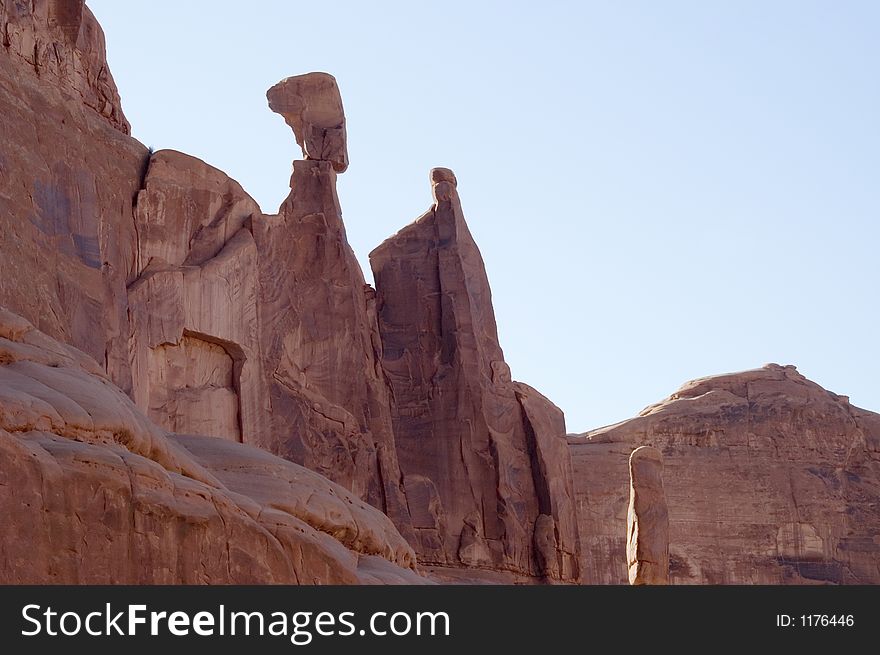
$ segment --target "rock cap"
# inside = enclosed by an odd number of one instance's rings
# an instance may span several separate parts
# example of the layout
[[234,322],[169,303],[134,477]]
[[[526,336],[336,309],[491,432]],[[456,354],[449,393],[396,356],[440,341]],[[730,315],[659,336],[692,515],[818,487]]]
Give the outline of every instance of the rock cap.
[[313,72],[285,78],[269,89],[267,93],[270,109],[283,116],[287,124],[293,129],[297,143],[301,146],[306,159],[330,161],[336,173],[344,172],[348,166],[347,140],[343,104],[336,80],[332,75],[324,72]]

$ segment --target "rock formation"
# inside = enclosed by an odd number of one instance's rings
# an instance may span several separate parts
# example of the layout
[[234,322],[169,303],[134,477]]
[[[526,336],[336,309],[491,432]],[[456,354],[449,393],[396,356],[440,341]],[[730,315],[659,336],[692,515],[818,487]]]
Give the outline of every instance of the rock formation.
[[489,285],[482,259],[465,222],[453,172],[438,167],[430,173],[435,204],[425,215],[386,241],[369,255],[376,283],[383,366],[391,386],[395,443],[420,561],[438,567],[471,567],[570,580],[578,580],[578,541],[568,454],[563,440],[564,422],[561,412],[545,398],[527,386],[514,384],[498,341]]
[[0,182],[0,303],[26,318],[49,335],[79,348],[100,362],[124,391],[132,389],[128,356],[128,324],[125,287],[133,278],[136,235],[132,204],[139,190],[148,154],[145,147],[127,135],[128,129],[104,55],[102,31],[81,0],[22,2],[3,0],[0,4]]
[[104,32],[83,0],[43,0],[36,2],[4,0],[0,5],[0,33],[3,47],[15,64],[26,66],[57,88],[63,88],[67,94],[75,94],[75,101],[105,118],[109,124],[126,134],[130,133],[130,126],[122,111],[118,91],[106,62]]
[[627,562],[629,583],[634,585],[655,584],[667,584],[669,576],[668,510],[662,480],[662,455],[658,450],[649,446],[640,446],[631,453],[629,460],[630,494],[627,515]]
[[336,173],[344,172],[348,166],[347,141],[344,112],[341,97],[335,78],[327,73],[314,72],[286,78],[271,88],[267,94],[271,109],[284,117],[287,124],[293,129],[297,143],[301,146],[306,159],[330,161]]
[[[260,583],[264,582],[421,583],[414,559],[434,578],[447,581],[625,583],[628,456],[635,446],[652,445],[663,452],[670,509],[670,581],[722,583],[879,582],[880,416],[855,408],[783,366],[696,381],[634,420],[566,440],[564,416],[554,404],[526,384],[514,382],[499,344],[486,270],[463,216],[454,174],[446,168],[432,170],[433,207],[370,254],[377,289],[370,288],[348,243],[335,180],[348,166],[345,115],[335,78],[322,72],[287,78],[268,91],[269,105],[290,125],[306,159],[294,162],[289,195],[276,215],[266,215],[237,182],[202,161],[169,149],[153,154],[131,137],[106,60],[102,30],[81,0],[0,0],[0,304],[0,455],[0,509],[8,537],[0,539],[0,582]],[[649,562],[639,499],[649,493],[634,466],[635,561]]]
[[[329,477],[389,514],[407,537],[411,529],[395,453],[387,391],[375,347],[377,329],[371,294],[347,240],[336,193],[336,175],[331,162],[314,158],[295,162],[290,195],[277,215],[265,215],[233,179],[197,159],[172,151],[161,151],[152,155],[135,208],[137,278],[128,285],[129,351],[133,374],[132,394],[139,407],[166,429],[221,437],[257,445]],[[333,78],[315,74],[282,81],[275,89],[297,88],[307,119],[320,120],[323,87],[306,84],[291,88],[291,80]]]
[[880,583],[880,415],[851,406],[847,398],[824,390],[790,366],[769,365],[757,370],[691,381],[666,400],[643,411],[638,417],[569,439],[574,465],[585,582],[622,584],[627,581],[625,536],[622,529],[627,515],[627,459],[633,447],[650,444],[663,453],[665,489],[669,510],[670,582],[675,583],[740,584]]
[[[388,392],[375,346],[377,329],[371,293],[346,235],[336,190],[335,162],[313,158],[294,162],[290,193],[277,216],[267,216],[253,226],[259,257],[261,343],[268,380],[273,441],[264,438],[258,444],[332,478],[388,513],[406,537],[412,533],[394,446]],[[312,80],[332,80],[333,97],[339,97],[332,77],[314,74],[285,80],[268,93],[271,99],[295,88],[305,107],[323,107],[325,87],[317,85],[319,96],[313,101],[308,95]],[[319,121],[323,113],[306,111],[304,115],[308,121]],[[345,151],[344,128],[339,149],[328,154],[333,157]]]
[[[290,124],[306,158],[294,163],[290,194],[277,215],[265,215],[234,180],[199,160],[171,150],[150,154],[130,137],[104,58],[100,29],[80,2],[51,2],[27,6],[4,0],[2,17],[5,33],[2,95],[4,149],[0,161],[3,219],[0,300],[54,338],[86,351],[161,432],[199,435],[258,446],[324,475],[388,514],[406,540],[430,545],[430,529],[412,530],[412,514],[417,513],[422,527],[433,510],[450,528],[437,531],[443,556],[420,548],[424,561],[459,567],[495,568],[528,577],[577,580],[577,542],[570,471],[561,412],[534,390],[513,384],[497,343],[488,287],[476,247],[467,235],[464,258],[448,248],[450,297],[456,297],[462,322],[471,313],[494,334],[455,363],[462,385],[477,384],[474,410],[462,409],[460,420],[478,419],[466,472],[456,460],[450,479],[465,478],[472,489],[459,504],[442,471],[414,466],[405,479],[400,470],[378,316],[377,294],[365,281],[346,237],[336,190],[336,175],[348,165],[344,111],[333,76],[317,72],[285,79],[268,92],[270,106]],[[452,173],[436,170],[439,214],[445,215],[455,194]],[[473,341],[476,332],[455,318],[435,339]],[[454,406],[439,422],[438,442],[452,443],[457,431]],[[474,272],[483,277],[477,287],[465,288],[462,276]],[[410,436],[402,423],[401,443],[410,444]]]
[[386,516],[320,475],[258,449],[217,438],[170,435],[148,420],[90,357],[41,333],[22,318],[0,308],[0,515],[4,516],[5,538],[0,539],[0,583],[191,584],[422,582],[412,570],[416,556]]
[[[47,17],[75,16],[76,3],[21,3],[3,0],[1,17],[13,43],[0,50],[0,138],[0,301],[57,339],[80,348],[100,362],[110,379],[165,430],[206,435],[263,446],[330,476],[393,517],[405,534],[409,521],[391,435],[390,408],[374,346],[377,336],[372,297],[347,243],[336,198],[333,167],[323,160],[300,162],[303,179],[280,216],[265,216],[235,181],[197,159],[168,150],[150,157],[145,147],[128,136],[120,111],[96,106],[94,88],[86,83],[110,79],[104,62],[97,78],[88,74],[103,49],[86,40],[56,43],[63,35]],[[20,57],[27,42],[52,44],[58,70],[72,71],[70,75],[50,74],[40,62]],[[374,561],[375,580],[391,574],[386,566]],[[327,245],[321,253],[311,249],[317,242]]]
[[241,442],[256,443],[269,431],[268,386],[263,369],[258,303],[258,251],[249,225],[263,216],[257,204],[228,176],[196,159],[175,151],[159,151],[152,156],[135,205],[135,281],[128,286],[127,300],[130,325],[129,356],[132,367],[132,398],[150,418],[170,431],[198,434],[209,434]]

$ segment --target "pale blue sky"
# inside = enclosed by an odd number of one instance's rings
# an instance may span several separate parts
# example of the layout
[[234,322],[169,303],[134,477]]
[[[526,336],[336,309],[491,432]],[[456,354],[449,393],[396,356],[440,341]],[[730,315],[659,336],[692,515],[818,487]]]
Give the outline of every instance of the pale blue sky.
[[237,179],[268,213],[275,212],[288,191],[291,160],[300,156],[289,127],[266,107],[265,90],[283,77],[318,69],[338,78],[347,114],[351,165],[338,184],[350,241],[369,278],[368,251],[430,206],[429,168],[446,165],[456,172],[465,213],[486,261],[503,347],[515,378],[533,384],[565,410],[569,431],[581,431],[628,418],[691,378],[776,363],[797,365],[806,376],[870,409],[880,410],[878,303],[880,219],[880,2],[785,1],[501,2],[292,2],[87,0],[107,33],[109,60],[136,138],[155,148],[174,148],[201,158]]

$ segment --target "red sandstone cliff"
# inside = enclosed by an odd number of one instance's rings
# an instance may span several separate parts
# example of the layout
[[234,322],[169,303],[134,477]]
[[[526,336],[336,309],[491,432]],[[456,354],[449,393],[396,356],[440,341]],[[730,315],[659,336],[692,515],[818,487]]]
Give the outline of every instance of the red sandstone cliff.
[[[369,288],[346,238],[335,180],[348,166],[345,117],[337,82],[325,72],[289,77],[268,91],[269,104],[290,126],[305,158],[294,162],[290,194],[277,213],[268,216],[233,179],[198,159],[168,149],[152,154],[131,137],[105,57],[102,31],[81,0],[0,0],[0,307],[0,435],[0,510],[10,527],[0,539],[0,582],[287,583],[424,582],[424,573],[439,580],[625,583],[629,458],[636,446],[653,445],[663,453],[670,582],[880,582],[880,419],[782,367],[696,381],[633,420],[566,440],[564,415],[548,398],[512,378],[498,340],[486,268],[464,219],[455,178],[446,168],[431,171],[435,203],[428,212],[370,253],[377,289]],[[634,567],[665,557],[666,534],[647,534],[663,513],[650,506],[661,488],[651,476],[633,482]],[[637,572],[642,582],[666,579]]]
[[761,369],[691,381],[667,399],[643,411],[637,418],[568,439],[574,463],[586,582],[622,584],[627,581],[625,550],[629,452],[639,445],[651,445],[663,452],[665,489],[668,502],[671,583],[739,584],[880,583],[880,415],[851,406],[847,398],[824,390],[789,366],[768,365]]
[[[294,162],[290,194],[277,215],[266,215],[234,180],[195,158],[171,150],[150,154],[130,136],[105,59],[100,28],[80,0],[24,3],[3,0],[3,43],[0,94],[4,148],[0,156],[0,303],[61,342],[77,347],[98,361],[103,376],[132,398],[151,434],[182,433],[204,437],[161,437],[185,445],[198,462],[217,452],[227,458],[204,465],[247,469],[256,452],[233,444],[252,444],[319,473],[295,487],[302,503],[332,480],[390,517],[397,529],[374,539],[366,554],[396,552],[401,538],[415,545],[423,563],[495,569],[531,579],[577,580],[577,544],[570,471],[561,412],[527,386],[512,386],[498,347],[460,359],[460,385],[478,389],[492,366],[489,411],[499,415],[478,428],[466,457],[479,460],[492,452],[492,466],[467,472],[465,462],[448,460],[443,469],[402,471],[398,461],[399,443],[413,443],[403,424],[395,435],[393,389],[387,378],[375,291],[368,286],[347,241],[336,191],[336,177],[348,164],[344,111],[335,79],[321,72],[285,79],[268,92],[270,106],[290,124],[306,159]],[[438,560],[413,529],[413,514],[424,514],[422,481],[442,487],[446,476],[469,477],[482,496],[465,514],[450,513],[449,532],[441,535],[447,555]],[[443,340],[473,340],[470,323],[446,325]],[[495,326],[487,288],[470,309]],[[455,274],[486,278],[478,254]],[[70,563],[59,581],[94,580]],[[246,488],[264,488],[256,466],[249,486],[241,475],[234,480]],[[190,570],[165,575],[162,581],[196,580]],[[96,484],[80,470],[63,484]],[[173,507],[168,521],[189,521],[186,508]],[[450,445],[458,436],[449,426],[434,439]],[[108,574],[113,581],[136,579],[133,569]],[[32,424],[15,431],[30,438]],[[262,497],[257,502],[275,504],[281,500]],[[215,572],[198,580],[222,580]]]
[[530,387],[513,382],[498,341],[490,290],[482,258],[464,220],[454,175],[447,169],[432,170],[434,205],[426,214],[378,247],[370,256],[377,287],[377,307],[383,354],[382,363],[391,384],[395,442],[421,561],[436,566],[471,567],[577,581],[579,549],[569,457],[565,447],[562,412]]

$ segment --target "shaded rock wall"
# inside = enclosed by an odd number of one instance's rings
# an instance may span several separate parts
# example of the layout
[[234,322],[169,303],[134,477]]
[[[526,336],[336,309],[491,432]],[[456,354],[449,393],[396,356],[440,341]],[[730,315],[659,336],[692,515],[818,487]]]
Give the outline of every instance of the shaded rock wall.
[[135,209],[138,278],[127,288],[131,329],[129,344],[135,401],[154,420],[170,430],[216,435],[260,446],[327,476],[388,513],[406,534],[410,525],[396,461],[387,391],[374,347],[375,312],[370,309],[371,295],[347,240],[336,193],[336,174],[328,161],[295,161],[290,195],[278,215],[264,216],[254,201],[228,176],[201,161],[171,150],[153,154]]
[[253,226],[259,254],[260,310],[265,361],[273,423],[272,439],[259,444],[336,480],[384,510],[405,530],[408,522],[394,446],[388,397],[372,336],[376,329],[369,307],[370,295],[359,266],[347,240],[336,193],[336,174],[330,162],[319,160],[294,161],[290,195],[277,216],[268,216]]
[[769,365],[761,369],[691,381],[665,401],[644,410],[639,417],[569,439],[574,466],[586,582],[624,584],[627,580],[625,547],[628,488],[627,458],[635,446],[651,445],[662,451],[669,520],[670,582],[675,583],[754,584],[880,583],[880,415],[851,406],[847,398],[827,391],[799,374],[794,368]]

